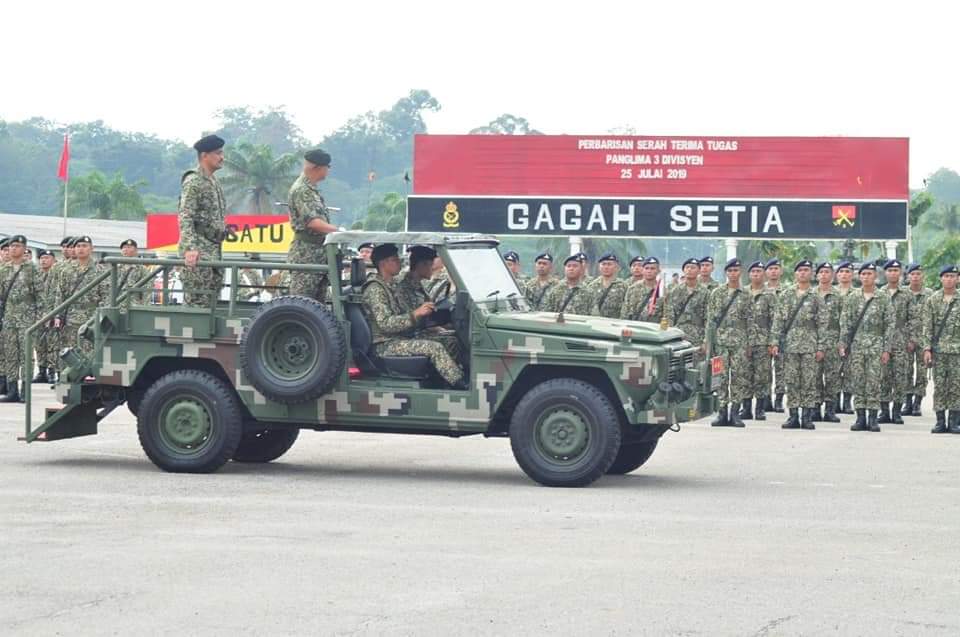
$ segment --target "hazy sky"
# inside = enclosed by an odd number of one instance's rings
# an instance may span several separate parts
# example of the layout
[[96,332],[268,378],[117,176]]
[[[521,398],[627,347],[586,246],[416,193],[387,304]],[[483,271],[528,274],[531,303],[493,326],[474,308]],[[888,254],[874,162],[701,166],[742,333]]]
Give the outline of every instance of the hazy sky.
[[546,133],[600,134],[614,127],[631,126],[641,134],[910,136],[912,186],[941,165],[960,170],[958,12],[950,2],[670,2],[496,2],[221,2],[13,2],[4,5],[0,44],[0,117],[11,121],[38,115],[64,123],[100,119],[118,129],[145,131],[190,142],[213,125],[213,111],[227,105],[285,105],[309,138],[318,139],[358,113],[386,108],[412,88],[428,88],[444,107],[427,119],[430,133],[463,133],[505,112],[525,117]]

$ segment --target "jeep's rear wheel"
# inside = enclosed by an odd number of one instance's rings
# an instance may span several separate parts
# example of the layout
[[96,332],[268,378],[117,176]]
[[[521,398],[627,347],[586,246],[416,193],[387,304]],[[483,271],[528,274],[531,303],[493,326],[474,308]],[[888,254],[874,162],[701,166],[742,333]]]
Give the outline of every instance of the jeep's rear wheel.
[[617,413],[609,399],[593,385],[576,379],[561,378],[543,382],[532,389],[518,403],[511,418],[510,429],[511,446],[516,460],[525,473],[534,480],[547,486],[575,487],[588,485],[606,473],[620,448],[621,434]]
[[206,473],[216,471],[235,454],[242,435],[242,415],[237,396],[233,389],[213,375],[198,370],[181,370],[166,374],[152,384],[144,395],[138,410],[138,434],[142,448],[153,463],[163,470],[173,472]]
[[607,470],[607,474],[614,475],[621,475],[629,473],[641,467],[651,457],[657,446],[658,440],[649,441],[622,445],[611,467]]
[[245,432],[233,457],[233,461],[249,463],[264,463],[272,461],[280,457],[292,447],[299,435],[299,429],[293,428],[280,428],[278,429],[262,429]]

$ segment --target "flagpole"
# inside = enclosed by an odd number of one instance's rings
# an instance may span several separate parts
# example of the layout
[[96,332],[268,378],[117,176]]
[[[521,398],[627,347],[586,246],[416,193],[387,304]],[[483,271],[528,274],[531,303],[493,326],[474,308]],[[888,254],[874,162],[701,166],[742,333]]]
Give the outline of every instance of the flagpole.
[[[63,220],[63,237],[67,236],[68,201],[69,170],[68,163],[66,169],[64,172],[64,197]],[[65,133],[64,150],[69,154],[69,133]]]

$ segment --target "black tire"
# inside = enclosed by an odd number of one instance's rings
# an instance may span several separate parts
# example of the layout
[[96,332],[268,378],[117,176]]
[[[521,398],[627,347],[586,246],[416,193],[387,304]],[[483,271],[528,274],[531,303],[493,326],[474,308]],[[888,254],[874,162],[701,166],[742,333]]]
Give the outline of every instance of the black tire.
[[344,331],[334,315],[315,299],[299,296],[286,296],[269,301],[261,306],[247,325],[240,344],[240,362],[247,379],[259,392],[272,401],[287,404],[297,404],[318,398],[331,390],[345,366],[348,345]]
[[126,390],[126,404],[132,415],[137,416],[139,411],[140,405],[142,402],[144,392],[140,390],[131,389]]
[[659,439],[656,440],[622,445],[613,463],[607,471],[608,475],[622,475],[627,474],[639,468],[649,460],[657,446]]
[[598,388],[584,381],[568,378],[547,380],[528,391],[516,406],[510,422],[511,447],[518,464],[529,477],[545,486],[576,487],[589,485],[607,472],[619,450],[621,439],[620,422],[613,404]]
[[163,375],[146,390],[138,411],[138,434],[142,448],[156,466],[168,472],[209,473],[217,470],[234,456],[243,434],[243,418],[239,401],[234,389],[210,373],[194,370],[180,370]]
[[299,435],[299,429],[293,428],[278,428],[253,430],[245,432],[233,457],[233,461],[249,463],[264,463],[272,461],[280,457],[292,447]]

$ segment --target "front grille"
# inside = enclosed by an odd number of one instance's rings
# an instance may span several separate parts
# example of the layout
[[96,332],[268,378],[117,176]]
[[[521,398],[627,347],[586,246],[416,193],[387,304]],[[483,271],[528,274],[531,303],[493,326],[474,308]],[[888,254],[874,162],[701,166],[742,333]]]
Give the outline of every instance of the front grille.
[[685,370],[694,367],[695,355],[696,349],[688,349],[671,352],[670,365],[668,376],[668,381],[673,382],[683,380],[685,376]]

